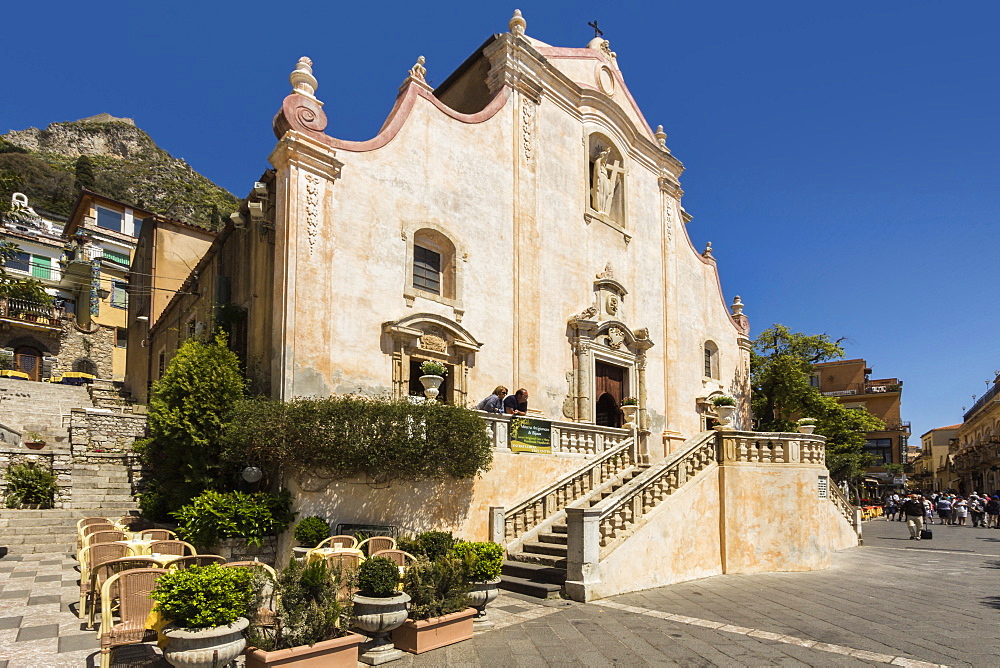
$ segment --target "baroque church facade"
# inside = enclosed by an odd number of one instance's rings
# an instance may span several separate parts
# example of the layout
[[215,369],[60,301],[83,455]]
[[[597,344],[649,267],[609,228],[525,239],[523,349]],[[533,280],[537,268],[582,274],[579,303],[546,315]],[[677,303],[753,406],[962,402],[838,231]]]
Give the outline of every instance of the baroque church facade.
[[749,427],[749,326],[738,297],[727,307],[712,252],[694,249],[685,228],[690,218],[681,206],[681,163],[669,150],[662,127],[651,128],[631,95],[608,42],[598,37],[582,48],[553,47],[527,35],[525,20],[516,12],[506,33],[492,36],[435,89],[427,83],[423,57],[412,67],[379,134],[364,142],[335,138],[336,116],[327,117],[309,58],[301,58],[290,78],[293,88],[272,122],[278,140],[268,169],[170,303],[153,317],[136,302],[129,329],[144,357],[129,364],[129,390],[141,397],[187,334],[217,322],[221,312],[238,314],[231,324],[233,341],[253,381],[276,399],[357,392],[398,397],[420,393],[419,363],[433,359],[450,367],[441,395],[449,402],[472,407],[498,385],[529,390],[531,414],[555,420],[620,427],[620,401],[633,396],[639,403],[638,429],[646,455],[659,459],[684,439],[713,425],[712,396],[729,395],[738,400],[734,426]]

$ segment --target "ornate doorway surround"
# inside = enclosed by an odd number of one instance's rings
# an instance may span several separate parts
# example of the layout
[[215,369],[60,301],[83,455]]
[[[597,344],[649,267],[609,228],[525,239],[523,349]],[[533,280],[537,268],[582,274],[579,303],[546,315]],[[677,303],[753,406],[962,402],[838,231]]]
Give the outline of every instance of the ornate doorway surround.
[[419,313],[383,324],[384,345],[383,350],[392,356],[392,391],[394,399],[407,396],[410,392],[411,363],[429,360],[440,362],[451,368],[448,380],[450,384],[450,402],[463,407],[469,403],[468,390],[468,376],[470,368],[475,365],[475,354],[482,346],[466,329],[456,322],[440,315],[428,313]]
[[648,434],[648,417],[646,409],[645,353],[653,344],[645,328],[633,330],[626,324],[624,315],[627,290],[614,276],[612,267],[609,263],[603,272],[597,274],[594,284],[595,303],[568,320],[568,334],[573,352],[573,370],[567,374],[569,391],[563,407],[564,416],[574,421],[594,423],[597,417],[597,402],[607,389],[597,378],[597,366],[622,368],[620,394],[637,398],[639,407],[639,429],[641,434]]

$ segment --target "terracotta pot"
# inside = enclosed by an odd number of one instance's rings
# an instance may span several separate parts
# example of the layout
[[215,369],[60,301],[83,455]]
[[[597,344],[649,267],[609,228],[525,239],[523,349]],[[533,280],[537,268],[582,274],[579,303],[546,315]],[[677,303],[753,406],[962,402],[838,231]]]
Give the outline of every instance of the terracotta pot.
[[428,400],[435,400],[439,394],[439,388],[444,379],[442,376],[434,375],[424,375],[419,377],[419,380],[423,386],[425,395]]
[[247,644],[242,632],[249,626],[249,620],[241,617],[230,625],[196,629],[184,628],[169,624],[163,628],[162,633],[170,640],[163,651],[164,658],[170,665],[182,668],[211,668],[225,665],[232,661],[244,651]]
[[300,668],[355,668],[358,660],[359,647],[366,638],[358,634],[352,633],[343,637],[319,642],[313,645],[305,645],[292,648],[268,652],[255,648],[248,648],[246,655],[246,668],[275,668],[281,666]]
[[475,582],[471,583],[472,587],[468,595],[469,602],[470,606],[476,609],[477,613],[474,619],[474,626],[475,630],[484,630],[492,627],[493,623],[487,619],[486,606],[498,597],[499,593],[499,584],[501,580],[499,577],[491,580]]
[[46,445],[46,441],[25,441],[24,443],[29,449],[38,450],[42,449]]
[[473,607],[465,610],[426,620],[414,621],[409,619],[393,632],[393,641],[396,647],[411,653],[418,654],[469,639],[473,637],[473,619],[477,612]]
[[377,598],[357,594],[352,597],[355,627],[369,635],[371,640],[362,647],[364,651],[358,660],[369,665],[376,665],[400,658],[402,654],[386,636],[405,621],[407,616],[406,604],[411,600],[408,594],[402,592],[390,597]]

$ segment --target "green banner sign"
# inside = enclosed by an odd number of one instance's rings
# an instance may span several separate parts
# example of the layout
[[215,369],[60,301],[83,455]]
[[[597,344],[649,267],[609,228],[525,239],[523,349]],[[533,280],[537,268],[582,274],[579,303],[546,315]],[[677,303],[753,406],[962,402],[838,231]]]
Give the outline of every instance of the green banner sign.
[[516,418],[511,421],[509,434],[510,448],[513,452],[527,452],[545,454],[551,454],[552,450],[551,443],[551,421],[526,418]]

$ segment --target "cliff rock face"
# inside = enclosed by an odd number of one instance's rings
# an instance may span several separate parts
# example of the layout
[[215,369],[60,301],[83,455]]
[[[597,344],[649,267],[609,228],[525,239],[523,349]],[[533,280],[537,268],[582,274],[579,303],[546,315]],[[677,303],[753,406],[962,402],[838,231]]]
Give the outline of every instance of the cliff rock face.
[[[0,135],[0,169],[15,174],[20,180],[19,186],[28,196],[32,206],[58,215],[68,215],[81,185],[101,194],[193,224],[213,228],[236,207],[237,199],[229,192],[200,175],[183,160],[173,158],[131,120],[102,114],[77,121],[52,123],[45,129],[31,128]],[[92,174],[86,177],[75,173],[80,155],[89,156]]]

